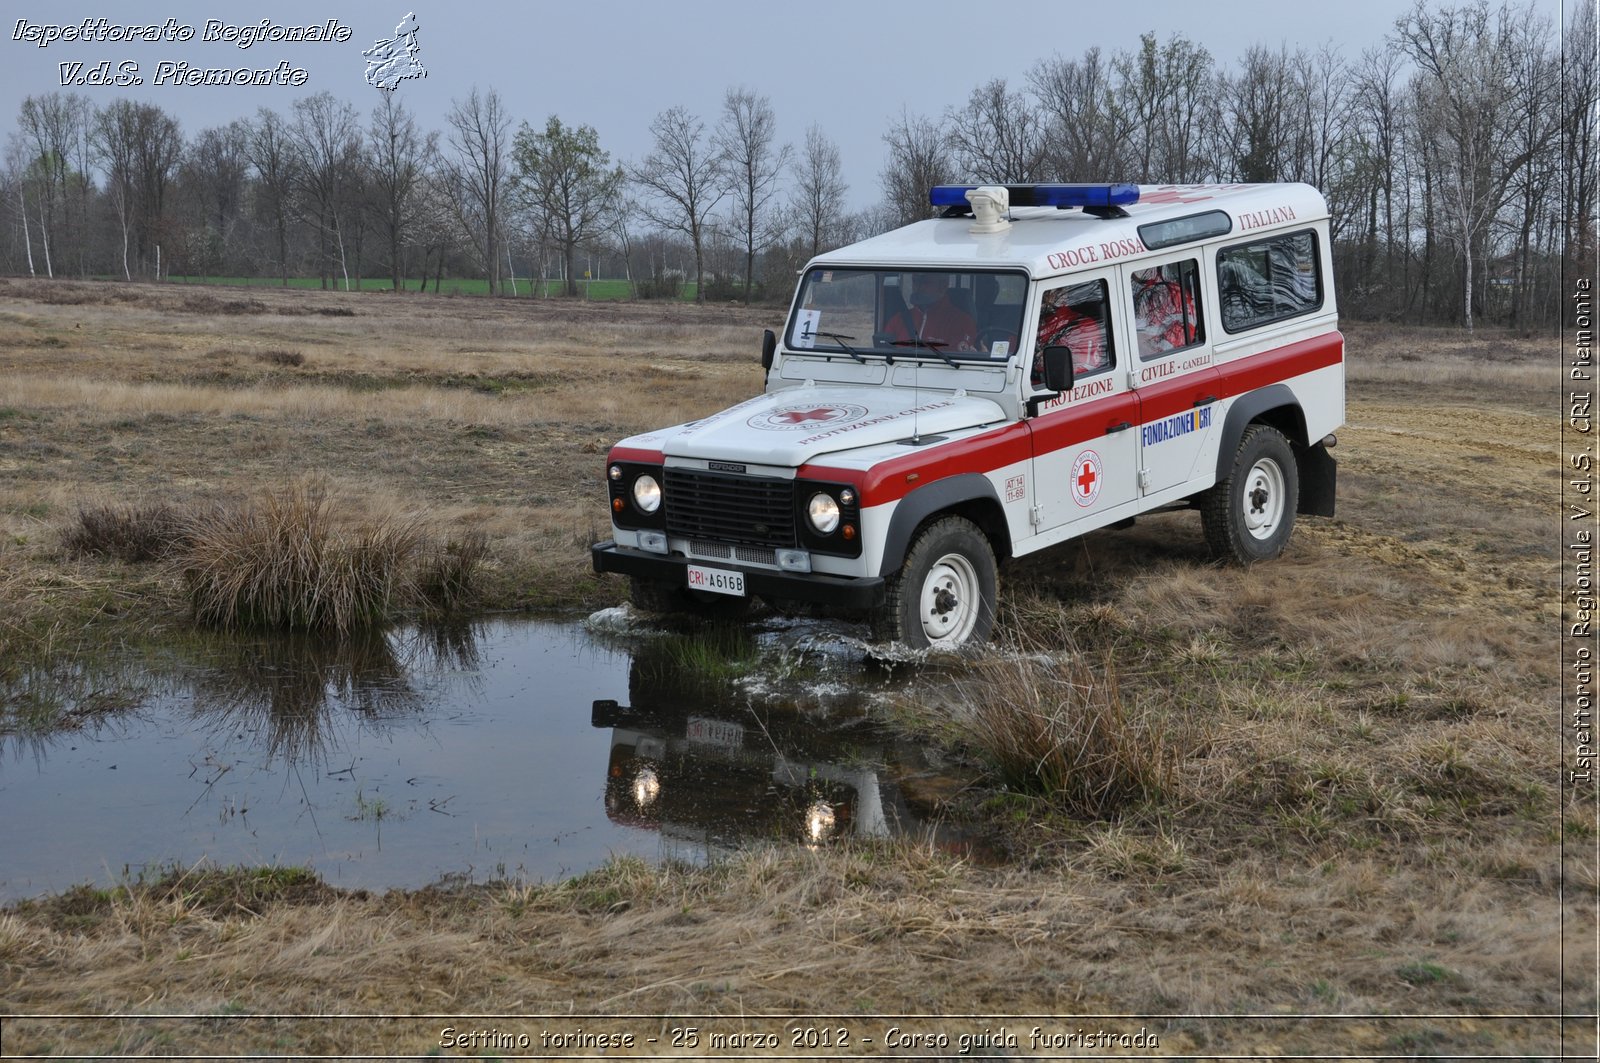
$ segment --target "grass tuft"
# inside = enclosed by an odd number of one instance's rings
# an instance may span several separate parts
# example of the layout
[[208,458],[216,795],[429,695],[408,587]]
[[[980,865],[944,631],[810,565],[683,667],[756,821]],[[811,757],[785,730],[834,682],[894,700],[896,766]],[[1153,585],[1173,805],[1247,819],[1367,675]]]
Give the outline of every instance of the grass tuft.
[[164,503],[144,505],[126,505],[106,504],[80,508],[74,520],[63,533],[63,545],[68,553],[80,556],[99,555],[133,563],[168,559],[187,542],[187,533],[179,513]]
[[253,503],[236,509],[217,508],[193,518],[189,525],[190,542],[179,563],[195,617],[201,623],[223,629],[268,628],[346,633],[379,625],[415,595],[409,564],[423,537],[417,523],[404,517],[383,517],[349,532],[336,527],[332,504],[322,484],[305,482],[278,493],[266,493]]
[[1098,820],[1136,803],[1154,799],[1175,789],[1177,760],[1158,722],[1131,717],[1121,695],[1117,669],[1108,657],[1096,669],[1076,656],[1064,662],[1037,656],[981,659],[956,687],[963,710],[955,719],[956,733],[1009,789],[1046,797],[1069,814]]
[[303,366],[306,360],[305,355],[300,352],[281,349],[271,349],[258,352],[256,356],[258,360],[277,366],[289,368],[297,368]]
[[462,536],[434,546],[422,563],[417,579],[417,590],[426,609],[436,616],[450,616],[476,605],[481,597],[480,569],[489,552],[487,534],[480,529],[473,529]]

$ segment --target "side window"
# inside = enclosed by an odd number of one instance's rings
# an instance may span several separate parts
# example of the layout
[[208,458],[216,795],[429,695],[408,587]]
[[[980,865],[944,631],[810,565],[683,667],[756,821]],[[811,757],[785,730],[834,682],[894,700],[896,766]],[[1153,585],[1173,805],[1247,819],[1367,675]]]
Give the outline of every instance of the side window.
[[1048,289],[1041,294],[1031,382],[1035,387],[1043,386],[1043,349],[1055,345],[1067,346],[1071,350],[1075,377],[1082,378],[1110,370],[1115,364],[1114,346],[1108,310],[1108,287],[1104,279]]
[[1303,314],[1319,308],[1323,303],[1320,264],[1315,234],[1310,231],[1269,237],[1219,250],[1217,257],[1218,282],[1222,325],[1227,332],[1233,333]]
[[1199,265],[1197,259],[1186,259],[1135,271],[1130,276],[1140,359],[1151,359],[1204,341],[1204,327],[1200,312]]

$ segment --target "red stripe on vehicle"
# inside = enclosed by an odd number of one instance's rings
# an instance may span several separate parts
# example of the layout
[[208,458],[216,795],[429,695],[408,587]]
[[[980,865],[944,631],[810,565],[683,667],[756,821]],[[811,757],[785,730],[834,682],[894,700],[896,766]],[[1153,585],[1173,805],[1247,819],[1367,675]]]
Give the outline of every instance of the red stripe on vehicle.
[[1199,400],[1208,398],[1212,401],[1230,398],[1341,362],[1343,354],[1343,334],[1334,332],[1199,371],[1186,373],[1171,380],[1137,389],[1141,402],[1141,424],[1149,424],[1200,405],[1210,404]]
[[849,470],[809,464],[801,467],[797,475],[805,479],[829,480],[854,484],[860,493],[863,507],[875,506],[898,500],[919,487],[965,473],[983,473],[1029,459],[1032,453],[1027,422],[1017,422],[949,445],[935,446],[875,465],[869,470]]
[[1336,331],[1221,365],[1219,369],[1225,391],[1223,398],[1240,395],[1287,379],[1341,363],[1343,359],[1344,343],[1342,333]]
[[1083,404],[1054,411],[1027,422],[1032,428],[1034,454],[1047,454],[1104,436],[1124,424],[1128,426],[1125,430],[1135,430],[1140,418],[1138,396],[1133,392],[1122,392]]
[[648,464],[664,464],[664,452],[628,447],[616,446],[611,449],[608,456],[608,462],[630,462]]
[[1126,421],[1130,429],[1194,407],[1200,398],[1225,399],[1342,362],[1343,335],[1335,332],[1229,362],[1219,367],[1185,375],[1171,382],[1119,393],[1006,426],[952,444],[910,453],[863,471],[808,464],[798,469],[799,478],[849,483],[859,490],[864,508],[897,501],[919,487],[965,473],[987,474],[1001,468],[1099,438]]

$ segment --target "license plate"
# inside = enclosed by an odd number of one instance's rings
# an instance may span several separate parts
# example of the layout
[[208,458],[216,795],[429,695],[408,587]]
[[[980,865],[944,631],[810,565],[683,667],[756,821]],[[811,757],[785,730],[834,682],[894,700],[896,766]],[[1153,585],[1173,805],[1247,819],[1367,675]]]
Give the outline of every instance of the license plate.
[[711,568],[692,564],[687,566],[687,585],[689,589],[738,596],[746,596],[743,572]]
[[730,722],[698,717],[691,717],[688,722],[686,738],[692,742],[732,749],[738,749],[743,745],[744,729],[742,725]]

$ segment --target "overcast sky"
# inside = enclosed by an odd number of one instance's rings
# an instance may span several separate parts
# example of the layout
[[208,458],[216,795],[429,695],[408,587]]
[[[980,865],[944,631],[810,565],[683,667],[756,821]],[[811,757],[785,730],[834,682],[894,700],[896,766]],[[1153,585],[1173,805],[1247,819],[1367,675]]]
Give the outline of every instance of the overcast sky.
[[[12,132],[22,98],[63,89],[61,64],[136,64],[143,86],[66,86],[101,105],[121,95],[155,102],[179,119],[186,135],[269,107],[287,113],[294,99],[325,90],[353,103],[366,119],[382,91],[366,84],[363,50],[389,36],[408,11],[416,13],[418,58],[428,74],[394,90],[426,129],[442,129],[450,104],[476,87],[498,89],[514,121],[541,126],[549,114],[594,127],[615,161],[633,161],[650,149],[649,124],[658,111],[681,104],[713,126],[726,88],[742,85],[771,98],[784,140],[799,143],[809,123],[819,123],[840,147],[852,208],[866,205],[877,193],[883,132],[904,108],[930,116],[963,102],[974,87],[999,76],[1020,89],[1031,66],[1055,53],[1074,58],[1095,44],[1108,54],[1135,48],[1142,32],[1184,36],[1207,49],[1226,68],[1253,44],[1312,49],[1331,43],[1350,61],[1381,43],[1412,0],[1353,0],[1300,4],[1276,0],[1144,0],[1140,3],[1018,2],[991,5],[947,0],[799,0],[779,5],[750,0],[612,0],[602,3],[528,1],[506,5],[426,0],[274,0],[270,3],[176,0],[98,4],[7,0],[0,59],[0,131]],[[173,24],[195,30],[191,41],[96,43],[22,40],[38,26],[76,24],[103,17],[116,24]],[[297,68],[305,72],[302,87],[157,86],[154,81],[160,62],[202,67]],[[238,26],[324,24],[330,17],[351,32],[347,43],[204,43],[208,19]],[[1533,0],[1555,22],[1562,0]],[[975,20],[975,10],[1005,13]]]

